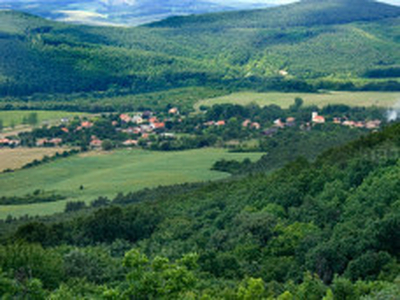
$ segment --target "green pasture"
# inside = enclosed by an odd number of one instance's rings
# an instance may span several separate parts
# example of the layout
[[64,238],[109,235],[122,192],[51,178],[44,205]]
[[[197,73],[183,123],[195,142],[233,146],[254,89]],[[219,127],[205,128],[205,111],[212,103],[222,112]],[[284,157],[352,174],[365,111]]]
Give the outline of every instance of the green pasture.
[[79,113],[68,112],[62,111],[23,111],[17,110],[15,111],[0,111],[0,118],[3,122],[3,127],[8,127],[14,124],[15,126],[22,125],[24,118],[27,118],[30,114],[35,113],[37,114],[39,124],[44,122],[48,122],[50,123],[59,121],[63,118],[71,118],[77,116],[81,116],[85,114]]
[[[154,152],[142,150],[122,150],[109,153],[92,153],[82,156],[75,156],[33,168],[19,171],[12,173],[0,174],[0,196],[25,195],[39,189],[47,191],[53,191],[58,194],[64,195],[69,199],[57,202],[30,205],[0,206],[0,218],[4,218],[8,215],[19,216],[27,214],[32,215],[45,215],[63,211],[66,201],[79,200],[89,202],[100,196],[114,197],[119,191],[124,193],[162,185],[169,185],[190,182],[197,182],[222,179],[228,177],[229,174],[209,170],[214,162],[223,158],[241,160],[248,158],[255,160],[261,157],[262,153],[229,153],[222,149],[199,149],[190,151],[176,152]],[[80,190],[81,185],[84,189]]]
[[322,107],[331,104],[345,104],[351,106],[369,106],[390,107],[400,101],[400,92],[346,92],[341,91],[337,92],[315,93],[289,93],[275,92],[267,93],[245,92],[235,93],[225,96],[207,99],[197,102],[195,106],[196,110],[202,106],[211,106],[217,104],[233,104],[246,105],[254,103],[261,106],[265,106],[273,104],[286,108],[293,104],[296,97],[301,97],[304,101],[305,105],[315,105]]

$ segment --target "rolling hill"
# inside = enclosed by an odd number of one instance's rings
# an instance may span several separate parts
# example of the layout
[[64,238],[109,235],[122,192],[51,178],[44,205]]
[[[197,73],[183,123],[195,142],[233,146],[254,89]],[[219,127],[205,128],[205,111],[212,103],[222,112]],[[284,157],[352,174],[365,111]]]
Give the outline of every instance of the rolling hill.
[[241,3],[224,4],[213,1],[186,0],[182,1],[160,0],[86,0],[82,1],[74,0],[24,0],[10,1],[0,1],[0,9],[4,8],[21,11],[37,15],[48,19],[72,23],[88,24],[95,25],[118,25],[129,26],[152,22],[163,19],[170,16],[185,15],[241,9],[248,9],[258,7],[265,7],[269,5],[265,4]]
[[134,28],[96,27],[61,24],[22,13],[11,11],[0,11],[0,95],[18,96],[36,93],[63,93],[126,89],[134,93],[162,90],[179,87],[202,86],[237,89],[242,88],[264,90],[314,90],[318,88],[364,89],[399,90],[398,72],[400,63],[399,41],[400,23],[400,7],[364,0],[351,1],[341,0],[320,1],[308,0],[293,4],[262,10],[209,14],[198,16],[176,17],[148,25]]
[[[62,299],[76,298],[137,299],[292,299],[397,299],[400,291],[399,281],[400,265],[400,167],[399,163],[400,127],[398,123],[346,145],[323,153],[314,164],[300,159],[271,174],[260,174],[200,185],[179,185],[117,196],[112,203],[101,197],[91,207],[45,218],[10,218],[1,224],[0,264],[3,294],[17,297],[23,293],[28,296],[49,295]],[[23,281],[16,275],[28,273],[29,277]]]

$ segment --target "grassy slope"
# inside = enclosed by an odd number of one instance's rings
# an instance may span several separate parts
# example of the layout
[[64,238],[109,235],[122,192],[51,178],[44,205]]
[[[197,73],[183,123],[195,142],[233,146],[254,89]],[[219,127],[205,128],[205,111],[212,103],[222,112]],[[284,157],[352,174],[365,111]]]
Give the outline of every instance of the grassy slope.
[[63,118],[71,118],[76,116],[80,116],[84,115],[80,113],[76,113],[57,111],[0,111],[0,120],[2,120],[5,127],[7,127],[14,123],[14,125],[21,125],[23,121],[24,117],[26,117],[32,113],[37,113],[39,123],[40,122],[52,122],[59,121]]
[[264,93],[242,92],[240,93],[235,93],[225,96],[207,99],[197,102],[195,108],[197,109],[201,106],[209,106],[226,103],[244,105],[255,103],[261,106],[265,106],[273,104],[286,108],[293,104],[296,97],[301,97],[304,101],[305,105],[315,105],[322,107],[331,104],[344,104],[352,106],[371,106],[390,107],[400,101],[400,92],[389,92],[385,93],[375,92],[333,92],[317,94],[307,93]]
[[[38,189],[43,189],[47,191],[55,191],[67,196],[71,200],[82,200],[91,201],[100,196],[114,197],[118,192],[125,192],[136,191],[144,188],[181,183],[214,180],[226,178],[228,174],[209,170],[213,163],[223,158],[241,160],[248,157],[255,160],[261,157],[262,153],[247,153],[241,154],[229,153],[221,149],[200,149],[191,151],[177,152],[151,152],[140,150],[124,150],[107,154],[73,157],[30,169],[0,175],[0,196],[13,195],[24,195]],[[17,215],[29,214],[34,215],[50,214],[62,211],[65,205],[65,201],[60,202],[23,206],[14,206],[0,207],[0,218],[5,218],[8,214]],[[86,188],[82,191],[78,190],[81,185]]]

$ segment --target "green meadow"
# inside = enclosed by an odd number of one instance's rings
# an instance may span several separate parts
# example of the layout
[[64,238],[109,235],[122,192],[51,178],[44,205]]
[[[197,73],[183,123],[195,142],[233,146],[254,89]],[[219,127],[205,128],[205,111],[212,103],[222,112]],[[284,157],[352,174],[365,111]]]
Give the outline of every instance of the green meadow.
[[[78,200],[89,202],[100,196],[114,197],[119,191],[125,193],[153,187],[190,182],[199,182],[227,178],[229,174],[209,170],[214,162],[223,158],[241,160],[248,158],[254,161],[261,157],[263,153],[229,153],[225,150],[212,148],[178,152],[154,152],[142,150],[122,150],[109,153],[91,153],[81,156],[76,156],[64,159],[51,163],[13,173],[0,174],[0,196],[25,195],[39,189],[50,191],[66,196],[67,200],[49,203],[9,206],[0,206],[0,218],[4,218],[8,215],[19,216],[27,214],[32,215],[45,215],[63,211],[67,201]],[[83,191],[79,188],[83,186]]]
[[50,122],[50,123],[59,121],[63,118],[71,118],[77,116],[81,116],[85,114],[79,113],[68,112],[62,111],[23,111],[17,110],[15,111],[0,111],[0,118],[3,122],[3,127],[8,127],[14,124],[15,126],[22,125],[24,118],[27,118],[30,114],[35,113],[37,114],[39,124],[45,122]]
[[295,98],[300,96],[304,101],[305,105],[315,105],[322,107],[331,104],[345,104],[351,106],[368,106],[391,107],[400,100],[400,92],[348,92],[340,91],[338,92],[314,93],[289,93],[275,92],[267,93],[245,92],[235,93],[225,96],[203,100],[196,103],[195,108],[197,109],[201,106],[211,106],[217,104],[234,104],[245,105],[254,103],[263,106],[272,105],[272,104],[281,106],[283,108],[287,108],[293,104]]

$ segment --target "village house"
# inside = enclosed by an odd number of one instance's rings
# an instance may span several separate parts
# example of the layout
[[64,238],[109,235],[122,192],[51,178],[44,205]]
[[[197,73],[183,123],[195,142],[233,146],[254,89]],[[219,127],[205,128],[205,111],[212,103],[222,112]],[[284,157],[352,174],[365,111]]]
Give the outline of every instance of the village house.
[[127,141],[123,142],[123,145],[127,147],[137,146],[138,145],[138,141],[136,140],[125,140]]
[[281,76],[285,77],[289,75],[288,71],[284,70],[280,70],[279,73]]
[[251,122],[250,128],[258,130],[262,127],[261,126],[258,122],[253,122],[252,124]]
[[36,146],[38,147],[42,147],[48,144],[49,142],[50,141],[46,138],[41,138],[43,139],[38,139],[36,142]]
[[280,120],[282,119],[278,119],[273,122],[275,127],[282,128],[286,127],[285,126],[285,124]]
[[132,122],[136,124],[142,124],[144,121],[142,117],[138,115],[136,115],[132,118]]
[[333,123],[336,124],[341,124],[342,123],[341,118],[336,117],[333,119]]
[[125,114],[121,114],[119,117],[121,121],[123,121],[125,123],[129,123],[133,120],[132,119],[129,115]]
[[343,126],[354,127],[356,126],[356,122],[355,121],[347,120],[342,123]]
[[93,123],[92,123],[89,121],[84,121],[81,123],[81,127],[84,128],[89,128],[93,127]]
[[159,135],[162,137],[165,138],[175,138],[175,134],[171,133],[163,133]]
[[296,119],[293,117],[288,117],[286,120],[286,126],[292,127],[295,126]]
[[157,117],[151,117],[150,119],[149,117],[149,122],[150,124],[157,123],[159,122]]
[[153,130],[153,128],[149,125],[141,125],[140,128],[142,133],[145,132],[152,132]]
[[69,129],[65,127],[61,128],[61,132],[62,131],[65,133],[69,133]]
[[61,145],[63,141],[61,138],[54,138],[48,141],[48,143],[52,145],[57,146]]
[[223,120],[221,120],[217,122],[214,124],[217,126],[225,126],[226,124],[227,123]]
[[0,146],[9,146],[11,142],[12,141],[6,138],[2,138],[4,139],[0,139]]
[[205,122],[204,125],[207,126],[214,126],[215,124],[215,122],[213,121],[207,121],[209,122]]
[[90,143],[90,147],[95,148],[101,148],[102,144],[102,141],[98,139],[93,139]]
[[318,112],[313,112],[312,115],[312,122],[316,124],[324,124],[326,122],[325,117],[319,115]]
[[174,107],[175,108],[171,108],[168,112],[170,114],[175,115],[179,114],[179,112],[178,108]]
[[381,121],[379,120],[372,120],[374,121],[370,121],[366,122],[365,127],[365,128],[370,129],[378,129],[380,127],[381,123]]
[[247,127],[251,124],[251,120],[247,119],[248,120],[245,120],[242,124],[243,127]]
[[165,127],[165,123],[163,122],[155,122],[157,123],[152,123],[150,126],[154,129],[164,129]]

